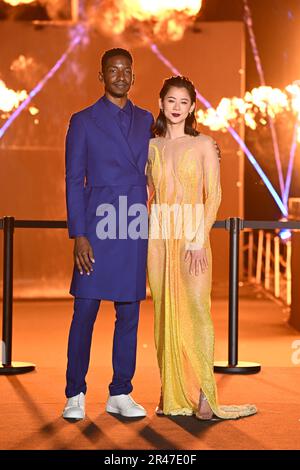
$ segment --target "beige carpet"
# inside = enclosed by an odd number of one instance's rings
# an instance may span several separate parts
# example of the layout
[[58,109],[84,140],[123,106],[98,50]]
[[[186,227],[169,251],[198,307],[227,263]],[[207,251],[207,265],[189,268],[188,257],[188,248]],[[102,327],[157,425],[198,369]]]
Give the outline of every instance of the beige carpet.
[[[160,390],[153,339],[153,307],[150,299],[142,303],[139,333],[138,358],[133,397],[147,408],[148,415],[145,419],[132,421],[108,415],[104,410],[108,384],[111,378],[111,353],[114,313],[112,304],[104,301],[98,316],[94,332],[90,370],[88,375],[87,418],[83,422],[69,423],[61,418],[61,412],[65,402],[64,394],[67,338],[72,312],[72,301],[17,301],[14,306],[14,316],[13,361],[34,361],[37,370],[28,374],[13,376],[0,376],[1,398],[0,449],[225,449],[300,449],[300,366],[292,362],[293,341],[300,338],[300,333],[293,330],[286,324],[286,313],[277,305],[255,293],[252,289],[245,288],[241,290],[240,314],[240,360],[261,362],[262,372],[254,375],[216,375],[220,403],[255,403],[260,411],[257,415],[236,421],[200,422],[192,417],[156,417],[154,411]],[[213,315],[216,332],[216,360],[226,359],[227,349],[227,301],[216,293],[213,303]]]

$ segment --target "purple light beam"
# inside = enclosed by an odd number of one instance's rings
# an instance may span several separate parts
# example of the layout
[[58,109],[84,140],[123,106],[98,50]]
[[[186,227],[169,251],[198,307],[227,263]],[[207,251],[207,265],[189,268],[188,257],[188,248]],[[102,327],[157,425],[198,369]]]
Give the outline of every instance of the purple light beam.
[[[250,43],[252,48],[253,56],[255,61],[256,67],[260,80],[261,86],[266,86],[265,78],[261,62],[260,56],[258,50],[255,36],[253,28],[253,22],[250,8],[248,2],[248,0],[244,0],[244,20],[248,31]],[[278,173],[281,195],[283,199],[285,188],[281,160],[277,135],[274,122],[271,116],[267,117],[271,133],[273,145],[275,160]]]
[[289,194],[290,190],[292,175],[292,173],[294,162],[297,146],[297,137],[299,125],[299,121],[298,119],[296,124],[295,124],[292,143],[290,153],[289,161],[284,191],[283,200],[284,205],[287,207]]

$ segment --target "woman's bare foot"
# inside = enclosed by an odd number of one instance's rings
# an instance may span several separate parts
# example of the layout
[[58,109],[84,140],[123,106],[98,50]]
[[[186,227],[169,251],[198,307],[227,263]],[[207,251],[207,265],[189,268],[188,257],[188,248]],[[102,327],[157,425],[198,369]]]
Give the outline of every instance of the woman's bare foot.
[[155,410],[155,413],[158,415],[162,415],[164,414],[163,409],[163,401],[162,394],[161,394],[159,403]]
[[196,417],[201,420],[209,420],[213,418],[213,412],[210,406],[206,397],[202,391],[201,389],[199,401],[198,410],[196,413]]

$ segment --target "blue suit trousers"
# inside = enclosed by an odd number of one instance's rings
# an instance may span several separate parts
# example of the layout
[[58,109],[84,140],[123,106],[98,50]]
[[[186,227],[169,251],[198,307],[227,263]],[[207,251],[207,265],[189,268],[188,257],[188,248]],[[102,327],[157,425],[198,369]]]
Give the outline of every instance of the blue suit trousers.
[[[87,387],[85,379],[89,365],[92,336],[93,329],[101,301],[98,299],[89,299],[74,297],[74,311],[69,335],[68,346],[68,362],[66,376],[67,382],[65,392],[67,398],[77,395],[81,392],[86,393]],[[116,311],[116,318],[113,343],[113,376],[112,381],[109,386],[110,395],[129,394],[133,389],[131,382],[135,371],[136,361],[137,334],[140,301],[134,302],[114,302],[114,306]]]

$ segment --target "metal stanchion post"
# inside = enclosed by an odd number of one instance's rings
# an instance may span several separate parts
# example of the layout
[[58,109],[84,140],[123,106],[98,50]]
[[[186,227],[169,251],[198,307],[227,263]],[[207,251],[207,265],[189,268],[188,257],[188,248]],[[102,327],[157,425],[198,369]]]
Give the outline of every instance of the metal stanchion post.
[[229,279],[229,326],[228,333],[229,337],[228,346],[228,361],[215,362],[214,368],[215,372],[234,374],[251,374],[259,372],[261,368],[260,364],[247,362],[238,362],[238,298],[239,276],[239,239],[240,231],[243,227],[243,221],[239,218],[234,217],[227,220],[227,229],[230,233],[230,256]]
[[3,222],[4,239],[3,248],[3,323],[2,346],[2,364],[0,364],[0,374],[2,375],[19,374],[31,371],[35,369],[35,365],[30,363],[18,362],[12,362],[12,331],[13,309],[13,251],[14,217],[4,217]]

